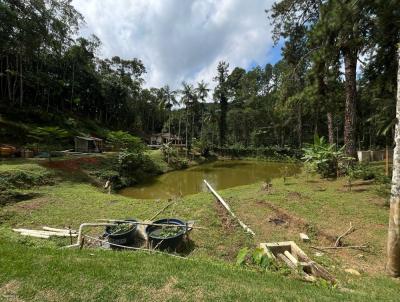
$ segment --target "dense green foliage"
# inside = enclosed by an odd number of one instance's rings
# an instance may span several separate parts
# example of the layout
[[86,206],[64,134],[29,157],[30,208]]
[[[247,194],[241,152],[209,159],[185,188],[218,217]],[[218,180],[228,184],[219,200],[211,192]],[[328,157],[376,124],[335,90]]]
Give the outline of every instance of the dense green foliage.
[[28,189],[39,186],[46,185],[50,185],[54,183],[54,175],[48,170],[35,164],[26,164],[21,167],[5,167],[0,170],[0,205],[15,201],[22,200],[32,198],[29,194],[25,196],[21,193],[21,190]]
[[[254,148],[272,146],[301,148],[304,142],[312,142],[314,134],[327,137],[330,144],[345,145],[345,154],[354,155],[356,148],[370,148],[391,145],[393,134],[396,79],[396,45],[400,39],[400,9],[397,0],[380,1],[366,0],[338,1],[278,0],[267,13],[271,21],[275,40],[282,45],[282,59],[273,65],[257,66],[248,70],[238,67],[230,68],[228,62],[219,62],[215,75],[215,88],[211,92],[204,80],[195,85],[184,82],[181,89],[173,90],[168,86],[157,88],[143,88],[145,65],[139,58],[101,58],[96,55],[102,43],[94,36],[88,38],[76,37],[83,18],[74,8],[70,1],[41,0],[15,1],[6,0],[0,3],[0,25],[0,107],[5,116],[15,120],[23,116],[24,120],[43,121],[42,125],[58,126],[73,130],[77,120],[90,120],[104,128],[128,131],[143,138],[151,133],[165,131],[179,136],[188,148],[197,143],[203,154],[214,148]],[[0,135],[3,141],[20,141],[9,131]],[[94,133],[105,135],[97,129]],[[208,102],[212,96],[214,103]]]
[[126,132],[119,130],[121,131],[110,131],[107,135],[107,141],[115,148],[119,150],[124,149],[130,152],[142,152],[145,148],[141,139],[130,134]]
[[[398,281],[380,275],[384,268],[381,254],[384,253],[387,215],[384,199],[376,195],[373,184],[367,184],[350,191],[345,188],[346,179],[324,180],[319,178],[291,177],[285,184],[280,177],[272,181],[274,191],[268,194],[260,189],[261,183],[226,189],[219,192],[239,217],[243,217],[257,232],[257,237],[253,239],[245,234],[241,227],[216,211],[214,197],[207,192],[181,198],[163,213],[163,217],[179,217],[185,220],[195,220],[197,226],[206,226],[205,230],[193,230],[190,236],[195,245],[187,260],[154,253],[109,251],[85,246],[82,250],[59,249],[70,242],[68,238],[54,238],[47,240],[23,237],[12,231],[13,226],[37,229],[46,226],[78,228],[80,223],[94,221],[99,218],[128,218],[147,219],[170,202],[166,200],[137,200],[114,194],[105,194],[92,185],[85,183],[74,173],[63,171],[54,185],[35,187],[25,192],[38,194],[30,199],[0,208],[0,268],[0,292],[6,300],[10,297],[32,301],[53,301],[55,297],[64,301],[132,299],[153,301],[159,295],[179,301],[184,301],[200,300],[239,300],[263,301],[267,300],[328,301],[391,301],[398,294]],[[298,280],[295,274],[276,266],[274,262],[267,262],[255,248],[260,240],[281,241],[299,237],[297,231],[305,227],[313,243],[298,242],[299,246],[311,257],[326,268],[339,279],[341,288],[331,288]],[[320,257],[313,256],[315,252],[310,246],[324,239],[321,231],[334,235],[339,234],[347,228],[349,221],[353,221],[359,230],[354,237],[346,238],[346,243],[370,243],[372,252],[362,252],[363,258],[358,251],[348,257],[344,252],[326,253]],[[41,166],[42,160],[3,161],[0,171],[52,171]],[[278,227],[266,221],[268,217],[276,217],[277,213],[267,205],[272,205],[296,220],[287,227]],[[236,256],[243,247],[249,247],[251,253],[246,254],[240,268],[233,266]],[[352,276],[343,271],[350,266],[361,270],[361,276]],[[90,230],[101,235],[104,231],[104,227]]]
[[344,147],[337,150],[335,145],[327,143],[323,137],[314,136],[314,143],[307,146],[303,148],[304,154],[303,158],[308,165],[314,170],[320,174],[324,177],[335,177],[341,174],[340,168],[347,164],[345,163],[352,160],[350,158],[346,157],[344,153]]

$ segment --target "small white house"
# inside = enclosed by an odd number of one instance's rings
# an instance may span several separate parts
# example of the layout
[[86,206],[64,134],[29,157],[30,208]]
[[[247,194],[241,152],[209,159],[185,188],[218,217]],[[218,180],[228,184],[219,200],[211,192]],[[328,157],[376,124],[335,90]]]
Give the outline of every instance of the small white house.
[[156,134],[152,134],[150,137],[150,145],[152,146],[156,146],[168,143],[170,143],[173,145],[182,145],[183,143],[182,139],[178,136],[168,133],[160,133]]

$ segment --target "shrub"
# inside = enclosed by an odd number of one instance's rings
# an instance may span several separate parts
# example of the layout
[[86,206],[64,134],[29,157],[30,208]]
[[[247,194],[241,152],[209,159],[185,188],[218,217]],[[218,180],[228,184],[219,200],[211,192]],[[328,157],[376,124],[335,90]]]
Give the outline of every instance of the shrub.
[[115,147],[113,148],[120,149],[125,149],[131,152],[135,153],[139,153],[144,151],[145,147],[140,138],[136,137],[132,135],[127,132],[121,131],[110,131],[107,135],[107,141]]
[[18,171],[7,171],[0,173],[0,190],[13,189],[26,189],[30,188],[34,186],[38,186],[52,184],[54,183],[51,179],[51,173],[47,172],[39,173],[35,173],[26,171],[22,171],[16,170]]
[[160,173],[159,169],[149,157],[141,152],[137,153],[131,152],[125,150],[119,153],[117,163],[115,167],[119,177],[114,176],[114,187],[124,187],[132,185],[138,183],[141,179],[145,178],[150,175],[154,175]]
[[236,258],[236,265],[241,266],[248,266],[264,270],[275,271],[279,271],[283,268],[275,261],[271,259],[267,256],[262,248],[256,248],[252,250],[247,247],[240,249]]
[[303,149],[304,155],[302,159],[306,161],[312,169],[313,169],[323,177],[334,177],[340,174],[340,169],[343,165],[345,163],[353,159],[346,157],[343,151],[345,146],[337,150],[334,144],[330,144],[325,141],[324,137],[319,137],[315,135],[313,144],[308,145]]
[[49,161],[53,153],[50,151],[54,151],[59,148],[63,148],[63,147],[67,141],[67,139],[70,135],[67,131],[58,127],[38,127],[34,129],[30,132],[30,137],[40,144],[40,147],[46,150],[48,154]]
[[0,172],[0,206],[10,202],[14,200],[18,200],[22,195],[19,190],[24,189],[28,189],[36,186],[47,185],[51,185],[54,183],[52,179],[52,174],[44,169],[33,169],[33,171],[16,170],[12,170]]
[[175,169],[183,169],[188,167],[189,163],[187,159],[185,158],[180,157],[179,154],[178,150],[175,148],[170,146],[170,144],[163,144],[161,148],[161,151],[164,157],[164,159],[169,165]]

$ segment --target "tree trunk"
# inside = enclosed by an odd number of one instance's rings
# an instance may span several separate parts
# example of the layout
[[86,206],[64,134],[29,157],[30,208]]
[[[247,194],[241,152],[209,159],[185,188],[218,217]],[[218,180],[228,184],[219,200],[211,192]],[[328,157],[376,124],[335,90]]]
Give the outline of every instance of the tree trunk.
[[71,112],[73,108],[74,92],[75,70],[75,65],[73,61],[72,68],[72,75],[71,92]]
[[18,68],[19,64],[18,59],[18,55],[16,55],[15,58],[15,70],[16,74],[15,74],[13,86],[12,93],[12,98],[14,104],[16,101],[16,93],[18,77]]
[[396,116],[397,120],[395,130],[395,147],[393,157],[393,171],[391,192],[390,205],[389,226],[388,231],[387,254],[387,259],[386,270],[389,275],[395,277],[400,277],[400,127],[399,123],[400,119],[400,47],[399,45],[398,56],[398,62],[399,60],[397,79],[397,93]]
[[168,129],[170,136],[170,141],[171,139],[171,108],[169,111],[169,119],[168,117],[169,121]]
[[20,55],[20,107],[22,107],[23,103],[23,69],[22,58]]
[[192,111],[192,117],[191,132],[191,143],[192,145],[192,141],[194,137],[194,111]]
[[220,117],[219,132],[220,136],[219,139],[220,147],[224,146],[225,145],[226,125],[226,117],[227,113],[228,101],[225,96],[221,96],[220,103],[220,110],[221,108]]
[[201,126],[200,135],[200,139],[204,138],[203,137],[203,132],[204,120],[203,116],[204,118],[204,104],[202,104],[201,119]]
[[186,157],[188,157],[188,110],[186,106],[186,115],[185,136],[185,141],[186,153]]
[[331,112],[327,112],[327,118],[328,132],[328,136],[329,144],[333,145],[334,143],[335,145],[334,136],[334,132],[333,119],[332,114]]
[[302,104],[300,103],[298,104],[297,117],[297,130],[298,142],[299,148],[302,148]]
[[180,110],[179,115],[178,130],[178,136],[181,141],[181,118],[182,114],[180,113],[182,113]]
[[47,97],[47,103],[46,112],[48,113],[49,112],[50,100],[50,94],[48,90]]
[[9,61],[9,57],[7,54],[6,59],[6,65],[7,73],[6,71],[7,76],[7,80],[8,94],[9,101],[11,102],[12,99],[11,86],[10,71],[9,73],[10,68]]
[[346,155],[354,157],[356,156],[355,141],[355,121],[356,113],[355,115],[356,105],[356,78],[357,56],[357,50],[345,48],[343,51],[345,67],[345,91],[346,95],[345,108],[344,140]]
[[[5,91],[3,89],[3,78],[0,78],[0,89],[1,97],[5,96]],[[0,74],[2,75],[4,74],[3,69],[3,59],[4,58],[0,57]]]

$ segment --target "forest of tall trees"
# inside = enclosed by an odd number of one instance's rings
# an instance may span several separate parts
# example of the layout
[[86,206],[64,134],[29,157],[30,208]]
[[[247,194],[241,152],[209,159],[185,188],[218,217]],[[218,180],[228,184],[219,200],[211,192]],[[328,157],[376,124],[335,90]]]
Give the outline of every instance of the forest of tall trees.
[[397,0],[378,1],[370,0],[284,0],[278,1],[265,13],[274,28],[271,34],[278,45],[283,45],[281,51],[282,57],[277,63],[248,69],[230,66],[228,62],[220,62],[216,69],[213,83],[185,83],[175,89],[169,87],[145,88],[143,77],[146,63],[137,58],[102,58],[97,55],[102,43],[97,37],[85,38],[77,36],[84,17],[66,0],[28,0],[24,1],[4,0],[0,3],[0,110],[6,116],[10,111],[39,116],[48,114],[92,120],[109,129],[121,129],[142,136],[153,132],[170,131],[185,138],[190,142],[197,141],[210,146],[256,147],[267,146],[286,146],[297,148],[312,140],[314,135],[325,136],[331,144],[345,145],[347,154],[354,155],[357,148],[371,148],[392,145],[395,120],[396,72],[397,68],[396,49],[400,36],[400,6]]

